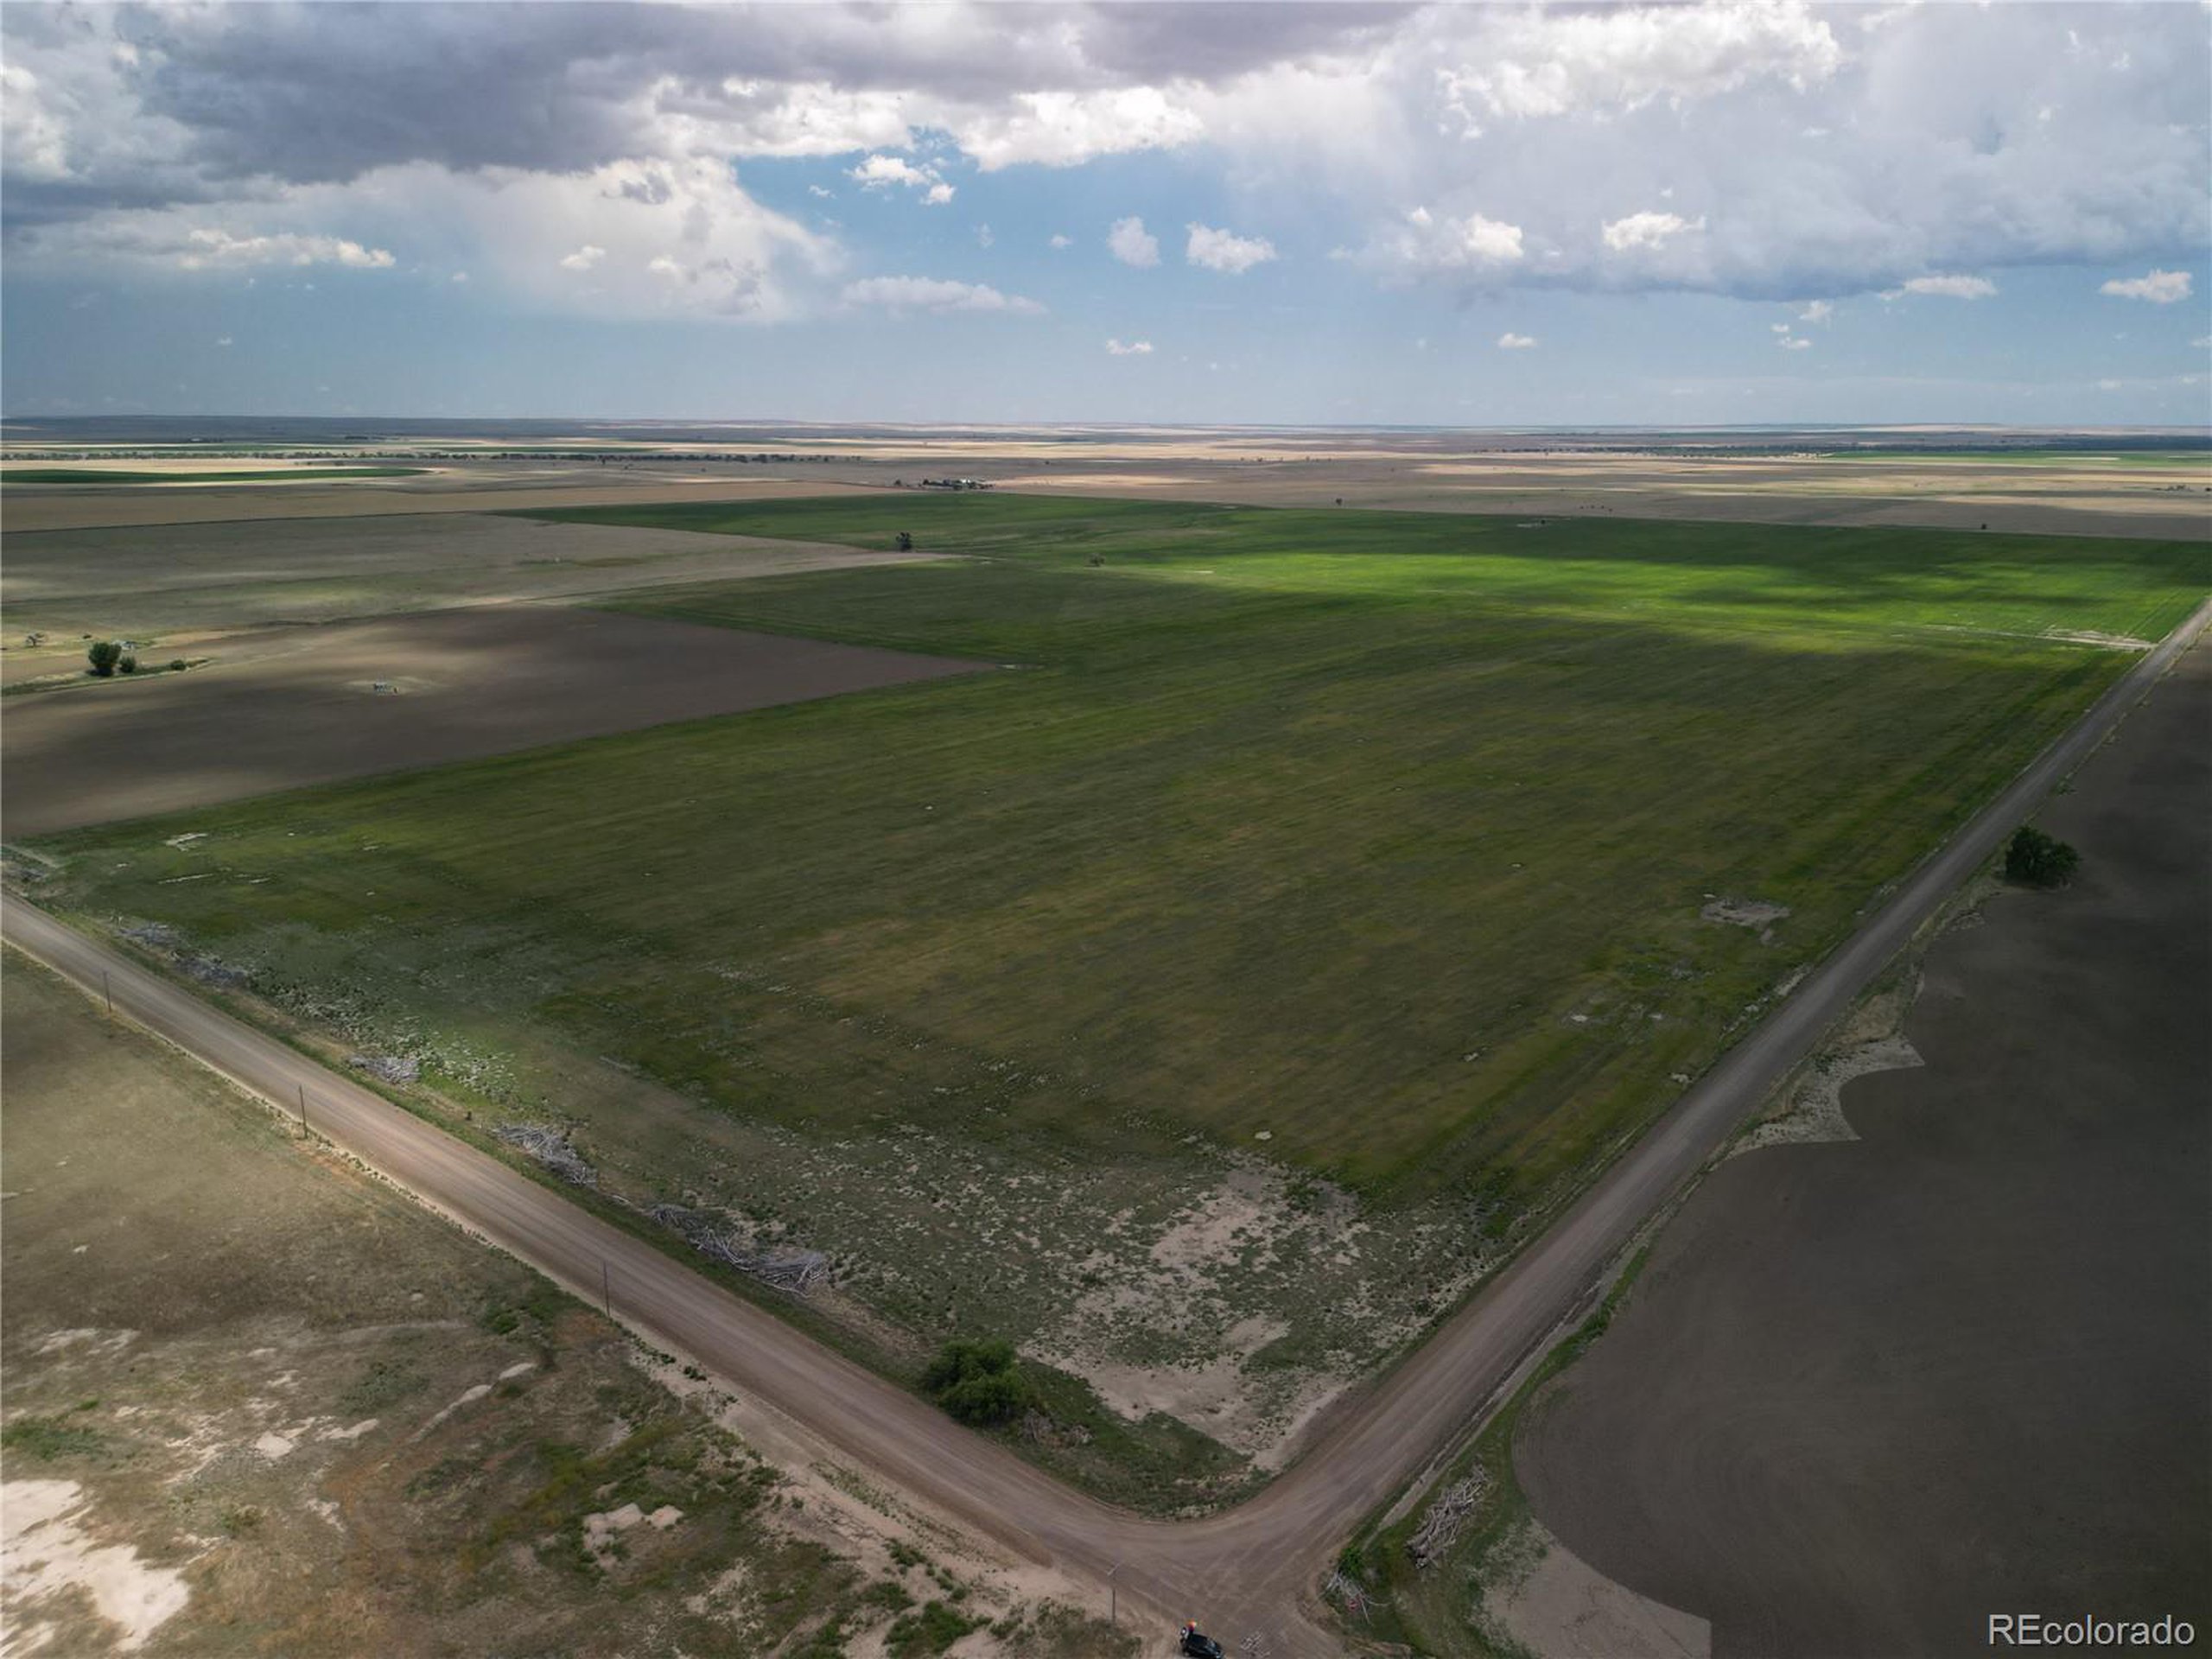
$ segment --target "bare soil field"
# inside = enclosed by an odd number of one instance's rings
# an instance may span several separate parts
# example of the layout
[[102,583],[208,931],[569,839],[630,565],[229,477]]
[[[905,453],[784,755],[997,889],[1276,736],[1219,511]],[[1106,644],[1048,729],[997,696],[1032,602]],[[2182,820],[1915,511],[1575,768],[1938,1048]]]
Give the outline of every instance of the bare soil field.
[[230,662],[183,673],[124,678],[11,699],[4,728],[5,822],[10,836],[35,835],[388,771],[407,770],[655,725],[976,671],[975,662],[558,607],[503,605],[283,631]]
[[83,486],[9,488],[0,503],[0,523],[9,535],[85,528],[459,512],[479,513],[560,506],[665,501],[772,499],[832,493],[851,483],[835,476],[760,477],[757,469],[670,468],[628,471],[567,462],[531,466],[486,461],[440,466],[427,477],[327,484],[289,483],[274,489],[249,485],[194,484],[188,487],[141,486],[104,491]]
[[[228,519],[492,511],[784,497],[913,486],[921,477],[966,476],[1020,490],[1251,505],[1829,524],[1894,524],[2088,536],[2212,537],[2212,455],[2145,465],[2111,454],[1888,450],[1868,454],[1746,452],[1721,442],[1653,445],[1476,432],[1094,432],[1040,430],[836,436],[776,441],[806,459],[761,464],[712,460],[717,445],[671,443],[641,461],[440,459],[429,476],[328,486],[142,487],[100,492],[80,486],[10,490],[3,510],[10,531]],[[661,458],[689,448],[697,460]]]
[[1129,1643],[1039,1594],[1032,1580],[828,1461],[769,1464],[798,1443],[753,1439],[754,1410],[653,1358],[595,1313],[288,1129],[261,1106],[11,953],[5,971],[7,1134],[4,1487],[0,1489],[0,1604],[12,1652],[57,1654],[546,1656],[669,1653],[1126,1656]]
[[2212,1043],[2202,1014],[2212,991],[2212,762],[2202,739],[2212,715],[2212,652],[2200,643],[2038,819],[2082,850],[2082,874],[2059,893],[2004,891],[1931,948],[1904,1034],[1925,1064],[1858,1076],[1840,1096],[1857,1141],[1762,1147],[1719,1167],[1660,1239],[1639,1285],[1601,1340],[1524,1417],[1515,1463],[1538,1516],[1579,1555],[1635,1591],[1711,1621],[1718,1655],[1948,1654],[1985,1650],[1990,1612],[2212,1622],[2212,1414],[2203,1365],[2212,1344],[2212,1138],[2203,1107]]
[[[232,653],[229,637],[243,630],[464,605],[576,597],[661,584],[741,579],[901,561],[916,556],[830,544],[620,526],[563,524],[472,513],[465,516],[410,513],[389,518],[318,518],[9,534],[0,588],[10,637],[0,647],[0,684],[82,672],[86,637],[137,641],[142,661]],[[33,631],[48,636],[37,647],[26,643]]]
[[1338,460],[1239,466],[1164,465],[1153,469],[1056,467],[1049,474],[1013,472],[1004,480],[1012,487],[1078,494],[1315,507],[1336,505],[1367,509],[1835,525],[1890,524],[2037,534],[2201,537],[2212,534],[2212,494],[2176,493],[2171,480],[2093,472],[2055,461],[2046,470],[1905,462],[1879,467],[1828,459],[1711,458],[1691,461],[1578,454],[1480,461]]

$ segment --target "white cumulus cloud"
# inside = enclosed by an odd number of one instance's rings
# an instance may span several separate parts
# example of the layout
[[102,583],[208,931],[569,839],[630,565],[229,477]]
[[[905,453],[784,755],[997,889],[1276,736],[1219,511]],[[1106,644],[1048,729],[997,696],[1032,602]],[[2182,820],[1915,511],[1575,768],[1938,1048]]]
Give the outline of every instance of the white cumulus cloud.
[[1702,232],[1707,223],[1702,216],[1688,220],[1671,212],[1641,211],[1601,225],[1601,236],[1605,246],[1617,252],[1659,247],[1675,236]]
[[1972,301],[1993,296],[1999,291],[1995,284],[1988,279],[1979,276],[1959,274],[1933,274],[1910,278],[1897,288],[1885,292],[1883,298],[1894,298],[1903,295],[1929,296]]
[[951,129],[961,149],[986,173],[1023,163],[1059,167],[1074,166],[1104,155],[1188,144],[1205,136],[1204,120],[1166,90],[1150,85],[1096,90],[1028,92],[1015,94],[1008,106],[954,121]]
[[176,263],[184,269],[278,264],[300,267],[327,264],[357,269],[389,269],[395,264],[394,256],[385,249],[367,247],[349,238],[285,232],[275,234],[239,236],[221,229],[202,228],[188,232]]
[[1105,349],[1110,354],[1116,356],[1145,355],[1151,354],[1154,348],[1149,340],[1140,340],[1125,342],[1117,338],[1109,338],[1105,342]]
[[1516,264],[1524,258],[1523,235],[1521,226],[1489,218],[1478,212],[1459,216],[1432,212],[1424,205],[1408,211],[1400,224],[1374,238],[1355,258],[1391,280],[1460,274],[1494,274]]
[[893,310],[942,313],[1004,313],[1034,315],[1045,308],[1033,300],[1006,294],[988,285],[909,276],[867,277],[847,284],[842,291],[846,304]]
[[606,250],[595,245],[587,244],[563,257],[557,262],[563,269],[578,271],[589,270],[605,257]]
[[1661,6],[1621,6],[1585,10],[1516,10],[1496,30],[1481,60],[1440,69],[1438,80],[1446,105],[1477,131],[1483,116],[1513,119],[1631,111],[1658,100],[1675,108],[1761,81],[1778,81],[1800,90],[1830,79],[1845,56],[1827,24],[1798,0],[1745,3],[1744,0],[1701,0],[1700,3]]
[[897,187],[922,191],[922,200],[927,205],[943,205],[952,200],[956,188],[944,181],[937,168],[927,165],[917,166],[900,156],[876,152],[865,157],[861,162],[849,170],[847,175],[867,190],[880,190]]
[[1274,260],[1279,256],[1272,243],[1266,238],[1241,237],[1225,229],[1211,228],[1196,221],[1187,225],[1186,260],[1189,264],[1225,274],[1238,275],[1257,264]]
[[1539,343],[1538,340],[1534,336],[1507,331],[1500,335],[1496,342],[1497,349],[1508,351],[1524,351],[1536,348]]
[[1156,266],[1160,262],[1158,239],[1147,232],[1141,217],[1131,216],[1116,221],[1109,230],[1107,245],[1116,258],[1133,267],[1147,268]]
[[2099,289],[2103,295],[2164,305],[2173,303],[2190,297],[2193,281],[2189,271],[2154,269],[2140,278],[2108,280]]

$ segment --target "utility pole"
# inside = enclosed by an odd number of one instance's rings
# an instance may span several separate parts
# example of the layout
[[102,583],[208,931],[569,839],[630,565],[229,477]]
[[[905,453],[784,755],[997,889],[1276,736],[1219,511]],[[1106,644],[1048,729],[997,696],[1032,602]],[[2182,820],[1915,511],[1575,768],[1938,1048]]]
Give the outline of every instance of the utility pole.
[[1117,1599],[1118,1591],[1116,1577],[1122,1564],[1118,1560],[1110,1569],[1107,1576],[1109,1586],[1109,1624],[1118,1627],[1118,1607]]
[[304,1083],[295,1084],[297,1090],[300,1122],[303,1135],[309,1132],[304,1092]]

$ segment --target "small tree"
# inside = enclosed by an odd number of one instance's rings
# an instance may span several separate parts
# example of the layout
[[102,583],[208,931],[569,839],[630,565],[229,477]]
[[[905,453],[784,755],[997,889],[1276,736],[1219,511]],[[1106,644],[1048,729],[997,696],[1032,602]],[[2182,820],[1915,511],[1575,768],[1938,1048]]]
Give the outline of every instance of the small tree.
[[120,645],[114,641],[100,640],[89,646],[86,653],[91,672],[97,677],[107,677],[112,675],[123,653]]
[[139,664],[134,652],[125,652],[119,658],[116,665],[118,671],[125,675],[136,673]]
[[2010,840],[2005,851],[2005,871],[2007,879],[2017,883],[2040,887],[2064,887],[2079,866],[2077,849],[2031,826],[2023,825]]
[[910,533],[903,531],[897,534],[895,545],[898,550],[902,551],[912,550],[913,538]]
[[1002,1423],[1011,1420],[1029,1403],[1032,1390],[1020,1371],[1013,1344],[1002,1339],[982,1340],[957,1339],[947,1343],[921,1376],[922,1389],[945,1411],[961,1422],[981,1426]]

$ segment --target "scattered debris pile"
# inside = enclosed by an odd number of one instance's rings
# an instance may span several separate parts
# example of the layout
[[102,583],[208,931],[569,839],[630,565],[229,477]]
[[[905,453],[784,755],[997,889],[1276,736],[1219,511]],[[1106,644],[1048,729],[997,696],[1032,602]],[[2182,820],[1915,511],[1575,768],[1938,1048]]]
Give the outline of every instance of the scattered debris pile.
[[803,1297],[827,1281],[830,1271],[829,1258],[821,1252],[801,1249],[754,1249],[717,1227],[713,1217],[704,1212],[673,1204],[660,1204],[647,1211],[654,1221],[677,1230],[698,1252],[778,1289]]
[[117,930],[119,936],[155,952],[167,956],[177,970],[200,983],[220,989],[238,988],[251,982],[251,971],[223,962],[217,957],[185,950],[183,937],[168,925],[155,922],[137,922],[124,925]]
[[596,1188],[598,1179],[597,1172],[570,1147],[566,1131],[545,1125],[513,1123],[495,1130],[498,1138],[519,1148],[571,1184]]
[[176,966],[186,975],[200,983],[218,988],[236,988],[248,984],[251,976],[249,970],[229,964],[212,957],[195,954],[181,954],[175,957]]
[[1487,1471],[1478,1466],[1466,1477],[1442,1491],[1406,1541],[1406,1551],[1416,1567],[1424,1570],[1452,1546],[1469,1517],[1478,1510],[1489,1491],[1491,1479]]
[[373,1055],[356,1053],[348,1056],[347,1065],[387,1083],[395,1084],[412,1083],[418,1079],[421,1064],[416,1057],[403,1055]]
[[1357,1580],[1338,1567],[1332,1570],[1321,1585],[1321,1593],[1325,1599],[1349,1616],[1363,1620],[1369,1618],[1378,1602],[1389,1599],[1373,1595]]

